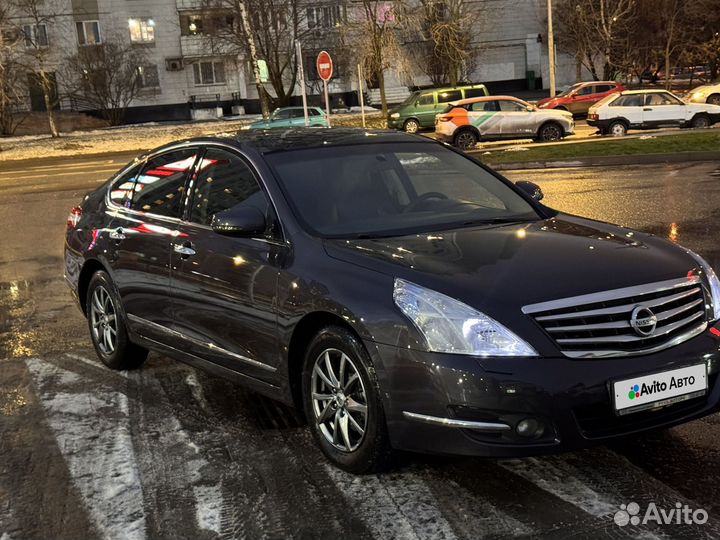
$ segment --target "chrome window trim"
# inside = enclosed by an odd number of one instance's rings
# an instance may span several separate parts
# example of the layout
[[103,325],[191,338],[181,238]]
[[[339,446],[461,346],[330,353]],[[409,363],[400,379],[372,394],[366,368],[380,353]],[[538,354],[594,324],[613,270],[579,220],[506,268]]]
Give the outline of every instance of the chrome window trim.
[[236,359],[257,368],[272,372],[276,372],[277,368],[245,356],[233,352],[220,347],[211,342],[207,343],[174,330],[132,314],[128,314],[128,319],[134,323],[153,329],[169,337],[177,337],[198,345],[206,349],[218,352],[231,358]]
[[[615,300],[641,294],[649,294],[697,284],[701,284],[701,277],[694,275],[688,277],[616,289],[604,291],[527,305],[521,308],[524,314],[531,314],[541,312],[574,307],[578,305],[597,303],[610,300]],[[584,312],[572,313],[573,317],[581,316]],[[547,320],[546,317],[554,317],[551,315],[542,317],[542,320]]]
[[451,418],[439,417],[404,411],[403,414],[405,418],[432,425],[489,432],[502,432],[511,430],[511,426],[504,423],[471,421],[455,419]]

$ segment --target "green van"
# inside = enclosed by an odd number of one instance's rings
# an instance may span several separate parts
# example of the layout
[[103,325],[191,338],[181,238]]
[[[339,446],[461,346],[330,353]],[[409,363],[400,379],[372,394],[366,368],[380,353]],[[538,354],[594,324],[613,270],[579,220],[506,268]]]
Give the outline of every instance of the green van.
[[395,129],[402,129],[409,133],[414,133],[423,128],[432,128],[435,123],[435,116],[446,108],[447,103],[464,99],[489,95],[487,88],[482,83],[473,85],[450,88],[428,89],[415,91],[401,104],[389,110],[387,120],[388,128]]

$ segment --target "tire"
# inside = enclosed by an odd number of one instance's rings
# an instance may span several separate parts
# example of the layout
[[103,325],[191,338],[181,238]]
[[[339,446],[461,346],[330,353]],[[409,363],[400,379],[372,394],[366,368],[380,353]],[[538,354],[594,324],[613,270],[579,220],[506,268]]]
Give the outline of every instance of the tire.
[[469,129],[463,129],[454,135],[453,142],[454,146],[462,150],[469,150],[475,147],[478,143],[479,139],[476,133]]
[[123,310],[112,282],[108,274],[103,271],[98,271],[92,277],[88,287],[86,299],[88,325],[92,342],[99,358],[107,367],[117,370],[125,370],[138,368],[144,363],[148,354],[147,350],[130,342]]
[[707,115],[703,114],[698,114],[692,118],[690,123],[690,127],[698,129],[707,128],[711,125],[710,119]]
[[562,139],[564,135],[564,131],[561,125],[555,122],[548,122],[539,128],[537,139],[542,142],[552,142],[557,141]]
[[[337,326],[328,326],[320,331],[309,345],[305,355],[302,377],[302,393],[303,405],[308,424],[319,447],[328,460],[341,469],[356,474],[378,472],[386,468],[390,461],[391,453],[385,417],[377,377],[368,353],[356,336],[344,328]],[[332,369],[328,369],[328,362]]]
[[707,98],[706,103],[709,104],[716,105],[720,105],[720,94],[712,94]]
[[606,134],[615,137],[619,137],[627,135],[627,124],[621,120],[617,120],[610,123],[606,129]]
[[405,132],[413,134],[418,132],[420,128],[419,122],[415,119],[411,118],[411,119],[406,120],[403,126],[403,129]]

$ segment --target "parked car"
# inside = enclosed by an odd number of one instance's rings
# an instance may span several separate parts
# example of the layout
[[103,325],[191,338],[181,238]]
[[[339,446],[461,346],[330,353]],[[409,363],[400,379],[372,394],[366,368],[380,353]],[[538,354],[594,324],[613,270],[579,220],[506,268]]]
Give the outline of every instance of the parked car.
[[415,133],[420,129],[433,127],[436,115],[444,110],[448,103],[464,99],[488,95],[488,89],[480,83],[475,85],[447,88],[420,90],[412,93],[404,102],[388,111],[387,122],[389,129],[401,129],[409,133]]
[[712,85],[706,85],[695,88],[691,93],[689,98],[689,102],[694,103],[705,103],[715,105],[720,105],[720,83]]
[[529,181],[514,184],[463,153],[438,142],[406,134],[348,129],[321,130],[289,129],[280,137],[270,131],[241,132],[235,136],[193,139],[164,146],[131,163],[70,212],[65,241],[65,276],[88,321],[89,333],[99,359],[113,370],[139,367],[151,349],[241,383],[258,392],[303,409],[314,438],[326,457],[338,467],[357,473],[383,468],[392,449],[481,456],[527,456],[580,448],[681,423],[716,412],[720,407],[720,281],[704,259],[662,238],[559,212],[540,204],[542,191]]
[[473,147],[481,140],[532,138],[542,141],[555,141],[574,133],[574,123],[572,114],[566,111],[548,109],[542,110],[522,100],[509,96],[491,96],[458,101],[448,105],[445,112],[436,117],[436,138],[465,150]]
[[611,95],[590,108],[587,123],[597,128],[604,134],[615,136],[624,136],[629,129],[647,129],[667,127],[682,127],[705,128],[720,121],[720,106],[694,103],[686,103],[667,90],[633,90]]
[[537,102],[537,106],[542,109],[557,109],[569,111],[576,116],[586,114],[591,106],[607,96],[614,93],[620,92],[625,90],[624,84],[612,81],[594,81],[578,83],[553,98],[547,98]]
[[[268,119],[262,119],[247,125],[242,129],[266,129],[296,127],[305,127],[305,122],[304,111],[303,107],[283,107],[275,110]],[[310,127],[328,127],[328,124],[325,112],[319,107],[308,107],[308,118]]]

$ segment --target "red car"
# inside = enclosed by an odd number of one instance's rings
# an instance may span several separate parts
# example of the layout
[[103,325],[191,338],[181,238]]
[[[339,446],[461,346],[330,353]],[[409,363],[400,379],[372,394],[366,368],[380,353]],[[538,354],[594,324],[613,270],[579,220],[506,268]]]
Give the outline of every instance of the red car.
[[578,83],[553,98],[547,98],[538,102],[537,106],[542,109],[557,109],[569,111],[574,115],[585,115],[591,106],[607,96],[611,94],[626,90],[623,84],[612,81],[595,81],[589,82]]

